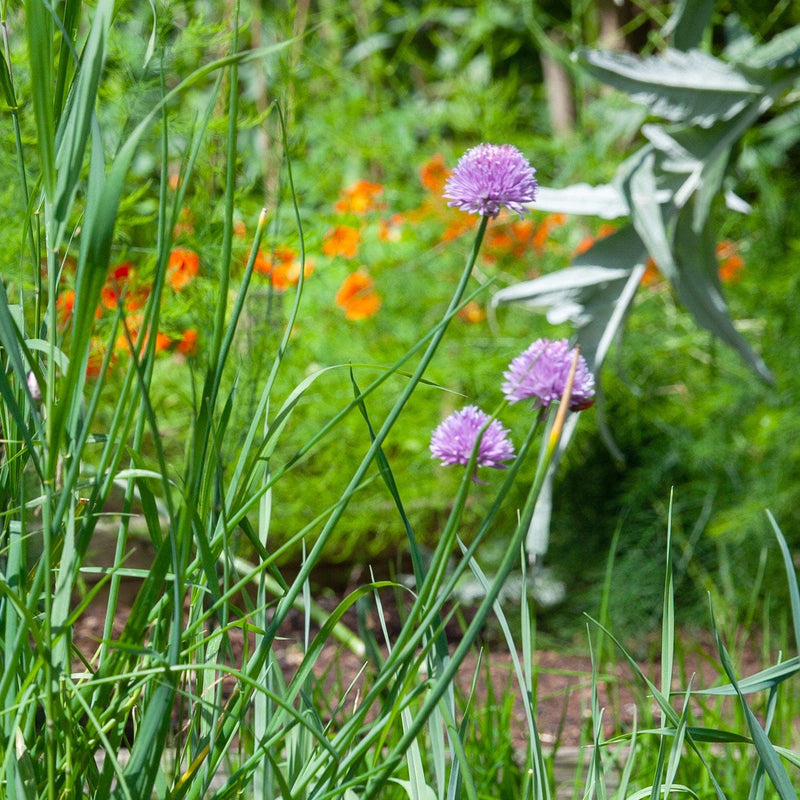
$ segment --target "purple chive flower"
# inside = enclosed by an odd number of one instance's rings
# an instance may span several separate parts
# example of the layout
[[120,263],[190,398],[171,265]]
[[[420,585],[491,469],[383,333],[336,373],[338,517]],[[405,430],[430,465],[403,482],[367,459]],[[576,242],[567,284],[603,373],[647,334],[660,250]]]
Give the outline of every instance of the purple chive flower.
[[[559,402],[564,391],[574,355],[574,350],[565,339],[556,341],[539,338],[511,362],[507,371],[503,373],[505,379],[502,390],[507,400],[512,403],[527,399],[534,399],[533,408],[545,408]],[[583,356],[579,356],[569,407],[574,412],[590,407],[594,401],[594,379]]]
[[480,144],[466,152],[459,160],[445,186],[444,197],[450,199],[449,205],[470,213],[496,218],[503,205],[521,216],[528,210],[524,204],[531,203],[535,198],[537,183],[534,177],[535,170],[521,152],[512,145]]
[[502,462],[513,459],[515,455],[513,445],[509,438],[509,433],[497,419],[491,420],[490,416],[474,405],[469,405],[447,417],[433,432],[430,445],[432,456],[439,459],[443,465],[461,464],[466,465],[469,461],[479,434],[484,426],[489,423],[480,440],[477,457],[477,466],[487,466],[500,469],[506,468]]

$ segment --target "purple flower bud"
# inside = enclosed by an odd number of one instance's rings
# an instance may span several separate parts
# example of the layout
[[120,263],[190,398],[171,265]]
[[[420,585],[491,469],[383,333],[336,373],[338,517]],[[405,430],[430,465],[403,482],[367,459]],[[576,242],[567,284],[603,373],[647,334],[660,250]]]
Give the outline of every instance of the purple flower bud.
[[449,205],[470,213],[496,218],[503,205],[522,216],[529,209],[524,205],[534,200],[537,188],[537,183],[534,176],[535,170],[521,152],[512,145],[481,144],[467,151],[459,160],[445,186],[444,197],[450,199]]
[[[511,403],[533,398],[533,408],[545,408],[561,400],[574,357],[574,348],[570,348],[567,339],[555,341],[539,338],[511,362],[507,371],[503,373],[505,380],[501,388],[507,400]],[[590,407],[594,401],[594,379],[583,356],[579,356],[569,407],[574,412]]]

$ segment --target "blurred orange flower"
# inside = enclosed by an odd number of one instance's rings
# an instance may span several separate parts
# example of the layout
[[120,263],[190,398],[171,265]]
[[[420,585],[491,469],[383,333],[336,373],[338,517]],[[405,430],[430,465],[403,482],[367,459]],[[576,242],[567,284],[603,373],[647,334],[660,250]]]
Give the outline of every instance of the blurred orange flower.
[[[253,272],[264,275],[269,275],[272,271],[272,263],[268,257],[259,249],[256,254],[253,267]],[[248,258],[244,260],[249,262],[249,258],[252,253],[252,250],[248,256]]]
[[116,308],[121,298],[128,288],[127,284],[133,277],[135,273],[135,266],[130,262],[123,262],[112,269],[105,284],[101,290],[101,302],[104,307],[112,310]]
[[375,290],[373,279],[364,272],[360,271],[351,274],[345,279],[337,293],[335,299],[336,304],[345,310],[345,318],[355,320],[371,317],[380,309],[382,301],[379,295]]
[[233,224],[233,233],[234,237],[239,238],[244,238],[247,232],[246,225],[242,220],[236,220]]
[[610,223],[603,223],[599,226],[597,237],[600,238],[605,238],[609,236],[617,231],[617,225]]
[[156,333],[156,337],[155,352],[157,353],[161,352],[169,348],[172,343],[172,339],[168,335],[159,331]]
[[[258,251],[254,264],[254,271],[264,275],[269,275],[273,286],[278,291],[285,291],[288,287],[296,285],[299,281],[301,269],[299,254],[290,247],[276,247],[272,253],[272,259],[268,258],[262,251]],[[314,272],[314,263],[310,260],[306,260],[303,273],[306,278]]]
[[449,242],[459,237],[467,232],[474,227],[477,217],[463,212],[458,212],[458,216],[453,221],[449,223],[445,230],[440,237],[440,242]]
[[384,242],[399,242],[402,236],[402,226],[406,217],[401,213],[394,213],[388,220],[384,219],[380,219],[378,223],[379,231],[379,239]]
[[420,181],[427,190],[433,193],[441,193],[452,171],[445,166],[444,157],[441,153],[437,153],[430,158],[419,170]]
[[190,328],[184,331],[181,339],[177,341],[176,350],[187,357],[195,355],[197,351],[198,333],[196,329]]
[[552,213],[545,216],[536,231],[532,239],[534,247],[537,252],[542,252],[549,236],[552,230],[557,227],[563,226],[566,222],[566,215],[562,213]]
[[482,322],[486,317],[486,311],[474,300],[470,300],[458,313],[459,318],[468,323],[473,324]]
[[145,305],[149,297],[150,291],[149,286],[140,286],[128,291],[125,296],[125,308],[129,311],[134,311],[141,310]]
[[535,224],[529,219],[511,221],[509,225],[511,236],[515,243],[513,249],[513,253],[516,257],[520,257],[524,252],[528,245],[532,240],[535,233]]
[[328,231],[323,242],[322,250],[325,255],[332,256],[340,255],[346,258],[354,258],[358,251],[361,239],[361,234],[357,229],[351,226],[344,225],[340,225]]
[[494,228],[487,231],[486,240],[486,246],[497,250],[508,251],[512,249],[514,242],[507,228],[504,226],[498,228]]
[[60,293],[56,301],[56,307],[58,319],[61,326],[66,325],[73,311],[75,300],[75,291],[70,289]]
[[102,339],[92,338],[86,368],[86,378],[95,378],[100,375],[105,355],[105,345]]
[[[273,287],[278,291],[283,291],[290,287],[298,284],[300,278],[301,268],[301,263],[298,257],[291,260],[280,262],[275,267],[272,273],[271,279]],[[303,272],[304,278],[308,278],[314,271],[314,262],[310,260],[306,260]]]
[[167,280],[171,287],[176,291],[180,291],[188,285],[197,275],[199,270],[199,256],[192,250],[177,248],[171,252],[167,268]]
[[180,212],[176,223],[173,230],[173,234],[176,238],[182,235],[188,235],[194,232],[194,218],[191,209],[187,207],[183,207]]
[[645,269],[639,285],[646,286],[651,286],[657,283],[661,278],[661,274],[656,263],[652,257],[649,257],[646,263]]
[[716,254],[718,261],[718,274],[721,281],[727,283],[737,283],[741,278],[741,273],[745,266],[744,260],[738,252],[738,245],[734,242],[727,240],[723,240],[718,243],[716,247]]
[[338,213],[350,213],[362,215],[381,206],[376,199],[383,193],[384,189],[382,185],[377,183],[372,183],[362,179],[341,191],[340,198],[334,205],[334,210]]
[[603,223],[599,228],[596,236],[588,236],[581,240],[575,250],[576,255],[582,254],[590,249],[598,239],[606,238],[617,230],[617,226],[610,223]]
[[[141,334],[142,315],[137,314],[127,317],[126,324],[130,338],[136,348],[137,354],[141,356],[146,346],[149,339],[150,331],[148,330],[143,337]],[[155,345],[155,353],[159,353],[169,348],[172,343],[172,339],[166,334],[159,331],[156,334]],[[117,337],[114,348],[116,352],[130,352],[131,348],[127,336],[123,333]]]
[[487,263],[493,264],[505,257],[521,258],[528,249],[534,237],[536,229],[534,224],[530,219],[508,221],[508,215],[501,214],[497,221],[488,228],[485,241],[486,246],[482,256]]

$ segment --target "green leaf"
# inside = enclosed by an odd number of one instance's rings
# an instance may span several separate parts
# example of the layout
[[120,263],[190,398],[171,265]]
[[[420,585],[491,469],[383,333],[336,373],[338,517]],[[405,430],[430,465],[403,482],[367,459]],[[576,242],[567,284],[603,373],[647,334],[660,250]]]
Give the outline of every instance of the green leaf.
[[796,69],[800,64],[800,26],[796,26],[776,35],[770,42],[746,51],[739,60],[742,65],[753,69],[774,70]]
[[691,218],[691,207],[679,218],[675,233],[675,258],[676,278],[673,282],[680,300],[693,315],[697,322],[736,350],[746,363],[764,380],[769,383],[773,382],[772,374],[761,357],[756,353],[734,327],[726,302],[722,294],[717,273],[717,266],[714,245],[710,232],[705,228],[699,236],[693,229]]
[[[760,671],[738,682],[738,693],[747,694],[771,689],[800,672],[800,657],[794,657],[783,662]],[[703,690],[696,690],[695,694],[721,695],[728,696],[737,694],[737,690],[731,683],[726,685]]]
[[[643,800],[649,796],[662,794],[666,794],[664,786],[654,786],[640,790],[628,796],[626,800]],[[689,787],[681,784],[672,784],[669,788],[670,795],[674,793],[680,793],[687,794],[699,800],[699,795]]]
[[763,93],[763,86],[753,82],[729,64],[698,50],[683,51],[669,49],[659,56],[641,57],[628,53],[591,50],[578,51],[578,61],[594,76],[605,83],[627,93],[633,101],[647,105],[653,115],[662,117],[670,121],[709,127],[719,120],[730,119]]
[[68,99],[67,112],[62,115],[58,131],[58,150],[56,156],[57,181],[54,202],[54,211],[57,222],[62,225],[66,222],[80,178],[91,126],[94,119],[97,90],[105,62],[106,47],[114,6],[113,0],[100,0],[95,10],[90,31],[81,58],[78,73]]
[[722,665],[738,697],[757,752],[767,774],[770,778],[781,800],[797,800],[797,794],[775,748],[769,739],[766,733],[747,704],[735,675],[728,651],[722,642],[716,623],[712,608],[711,613],[711,623],[719,654]]
[[629,215],[630,211],[626,201],[619,189],[614,184],[607,184],[592,186],[586,183],[578,183],[559,189],[540,186],[537,191],[535,202],[530,206],[532,209],[558,213],[598,216],[605,219],[613,219]]
[[117,785],[112,795],[113,800],[122,800],[127,796],[142,798],[150,797],[157,776],[160,771],[166,737],[171,725],[171,715],[176,693],[175,675],[165,672],[160,682],[156,683],[155,688],[145,708],[134,742],[129,760],[124,771],[125,780]]
[[[773,515],[768,510],[767,514],[774,533],[778,541],[787,576],[794,633],[795,637],[795,647],[800,651],[800,589],[792,556],[785,539]],[[793,661],[800,662],[796,657]]]
[[681,51],[686,51],[699,46],[712,17],[714,6],[714,0],[677,0],[672,15],[661,30],[661,35],[666,38],[672,35],[675,48]]
[[39,163],[46,196],[52,201],[55,192],[56,182],[55,151],[55,126],[53,108],[52,83],[53,71],[53,24],[52,13],[42,0],[28,0],[25,5],[25,17],[27,25],[31,88],[31,98],[36,122]]

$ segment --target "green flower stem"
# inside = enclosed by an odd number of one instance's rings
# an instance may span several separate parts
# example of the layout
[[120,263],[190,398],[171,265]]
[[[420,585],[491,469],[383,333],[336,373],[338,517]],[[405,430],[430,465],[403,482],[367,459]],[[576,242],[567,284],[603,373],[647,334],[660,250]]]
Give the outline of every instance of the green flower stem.
[[427,720],[451,684],[460,666],[485,622],[505,582],[518,559],[524,537],[530,525],[535,506],[558,443],[569,406],[579,355],[576,351],[550,434],[542,452],[534,479],[518,522],[492,584],[449,661],[445,665],[434,686],[411,725],[407,728],[390,755],[383,760],[381,768],[361,796],[361,800],[368,800],[376,795],[397,766]]

